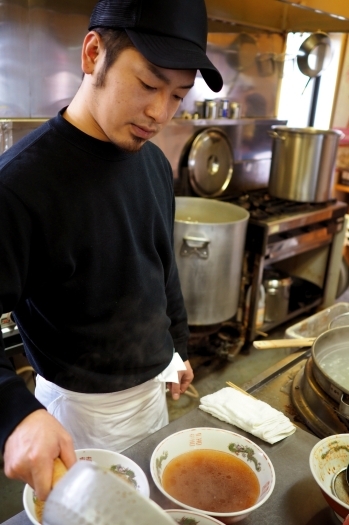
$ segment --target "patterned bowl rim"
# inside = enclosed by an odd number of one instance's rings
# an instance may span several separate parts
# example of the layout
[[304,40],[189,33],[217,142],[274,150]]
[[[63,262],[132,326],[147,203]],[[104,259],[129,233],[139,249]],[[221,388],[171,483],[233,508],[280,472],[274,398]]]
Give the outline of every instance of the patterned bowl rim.
[[315,444],[310,452],[309,459],[309,463],[310,469],[314,479],[321,490],[331,499],[339,505],[345,509],[349,511],[349,506],[333,494],[331,488],[326,487],[321,481],[315,470],[314,464],[315,462],[315,455],[318,450],[325,446],[332,441],[335,441],[336,439],[345,438],[348,442],[349,447],[349,434],[336,434],[329,436],[325,437]]
[[[153,481],[159,490],[169,499],[184,509],[201,512],[204,515],[215,517],[215,516],[225,518],[246,515],[257,509],[267,501],[274,490],[276,477],[275,476],[275,470],[269,457],[262,448],[248,438],[235,432],[224,429],[213,427],[192,427],[194,428],[184,429],[172,434],[163,439],[155,448],[151,456],[150,463],[150,470]],[[155,461],[158,451],[168,440],[172,439],[181,434],[193,432],[196,431],[213,431],[227,434],[231,436],[235,436],[245,441],[256,449],[265,459],[269,467],[271,477],[270,484],[266,493],[261,500],[252,506],[240,511],[224,513],[203,511],[182,503],[171,496],[164,490],[159,482],[158,482],[155,470]]]

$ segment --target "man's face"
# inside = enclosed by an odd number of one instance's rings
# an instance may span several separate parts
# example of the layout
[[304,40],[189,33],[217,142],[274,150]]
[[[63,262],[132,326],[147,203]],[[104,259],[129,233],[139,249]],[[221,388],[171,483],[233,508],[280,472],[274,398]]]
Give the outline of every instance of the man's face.
[[94,135],[103,140],[108,140],[129,151],[138,151],[145,142],[153,137],[169,122],[176,112],[182,100],[194,83],[196,71],[192,70],[180,70],[164,69],[150,64],[134,47],[123,50],[116,61],[107,72],[103,85],[99,87],[96,86],[104,57],[100,56],[90,80],[91,95],[90,102],[90,110]]

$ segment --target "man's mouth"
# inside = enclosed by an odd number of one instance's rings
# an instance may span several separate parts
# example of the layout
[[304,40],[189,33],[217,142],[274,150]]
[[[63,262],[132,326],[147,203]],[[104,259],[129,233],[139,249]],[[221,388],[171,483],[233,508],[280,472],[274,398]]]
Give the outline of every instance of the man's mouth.
[[139,126],[135,124],[131,124],[132,132],[134,135],[140,138],[147,140],[153,137],[159,130],[156,128],[152,128],[145,126]]

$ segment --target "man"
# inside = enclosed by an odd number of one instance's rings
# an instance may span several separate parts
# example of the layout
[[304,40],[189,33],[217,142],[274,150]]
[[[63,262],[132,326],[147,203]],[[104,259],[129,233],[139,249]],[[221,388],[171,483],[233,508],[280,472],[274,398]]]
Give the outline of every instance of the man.
[[173,250],[174,201],[171,170],[168,161],[156,146],[148,141],[166,125],[193,84],[197,68],[212,90],[219,91],[222,86],[221,76],[206,56],[206,14],[204,0],[101,0],[94,9],[82,48],[83,82],[71,104],[0,157],[0,214],[2,229],[0,260],[0,313],[13,311],[23,340],[27,356],[38,375],[34,399],[1,352],[0,357],[0,400],[1,444],[4,455],[6,475],[30,483],[41,500],[49,493],[54,458],[60,457],[68,468],[75,462],[74,448],[89,446],[108,448],[121,451],[167,423],[165,383],[176,400],[194,378],[186,353],[188,327]]

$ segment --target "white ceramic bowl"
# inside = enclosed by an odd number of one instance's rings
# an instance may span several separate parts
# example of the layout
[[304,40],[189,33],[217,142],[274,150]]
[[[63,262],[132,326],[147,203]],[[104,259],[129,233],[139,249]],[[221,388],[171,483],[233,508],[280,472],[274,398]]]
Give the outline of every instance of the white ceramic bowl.
[[313,476],[329,506],[333,509],[337,516],[342,521],[349,513],[349,505],[340,500],[332,491],[332,482],[335,475],[341,470],[349,464],[349,433],[329,436],[319,441],[312,449],[310,453],[309,460],[310,468]]
[[[271,461],[262,449],[253,442],[245,437],[233,432],[217,428],[202,427],[187,429],[171,435],[158,444],[152,455],[150,466],[151,474],[155,484],[164,495],[178,506],[205,515],[209,515],[225,523],[234,523],[243,519],[266,502],[272,493],[275,485],[275,472]],[[194,508],[179,501],[167,493],[163,487],[162,482],[163,472],[171,460],[191,450],[213,450],[231,453],[251,467],[258,479],[260,487],[260,492],[257,502],[249,508],[239,511],[227,513],[210,512]]]
[[198,512],[181,509],[168,509],[165,511],[173,520],[181,525],[187,524],[188,525],[222,525],[222,522],[216,519],[211,516],[202,514]]
[[[102,468],[114,470],[124,473],[126,472],[135,489],[144,496],[149,498],[150,493],[149,484],[146,476],[142,469],[133,461],[125,456],[119,453],[107,450],[99,449],[77,449],[75,452],[78,460],[83,460],[92,461]],[[29,485],[25,485],[23,496],[23,504],[26,513],[31,522],[35,525],[40,525],[36,518],[34,503],[34,491]]]

